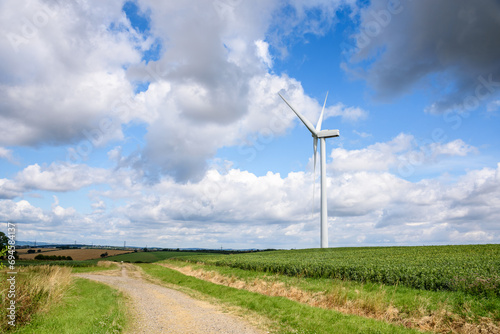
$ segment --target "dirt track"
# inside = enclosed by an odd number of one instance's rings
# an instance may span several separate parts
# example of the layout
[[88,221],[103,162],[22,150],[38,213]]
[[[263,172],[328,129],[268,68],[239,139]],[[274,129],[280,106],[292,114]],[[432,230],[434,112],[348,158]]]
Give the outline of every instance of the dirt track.
[[206,302],[193,299],[180,292],[150,283],[141,278],[140,274],[133,265],[121,264],[121,271],[112,271],[93,274],[77,274],[76,276],[102,282],[118,289],[130,297],[132,304],[132,313],[135,319],[129,333],[147,333],[202,334],[209,333],[218,334],[222,333],[247,334],[259,334],[263,333],[237,317],[223,313],[216,307]]

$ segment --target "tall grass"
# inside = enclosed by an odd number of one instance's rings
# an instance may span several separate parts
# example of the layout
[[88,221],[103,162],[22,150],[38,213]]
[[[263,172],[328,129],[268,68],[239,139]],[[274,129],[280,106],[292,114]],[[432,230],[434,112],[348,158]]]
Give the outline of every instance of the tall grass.
[[[71,268],[55,266],[43,265],[44,266],[23,267],[19,267],[17,271],[15,283],[16,318],[15,321],[16,327],[22,326],[30,321],[33,314],[46,311],[51,305],[58,302],[71,282]],[[0,275],[0,293],[2,297],[0,304],[0,316],[2,320],[0,323],[0,332],[4,332],[15,329],[15,327],[8,324],[7,319],[8,311],[7,307],[11,305],[8,297],[8,293],[10,285],[8,278],[7,272],[4,268]]]
[[121,292],[104,284],[81,278],[75,278],[72,282],[71,287],[65,292],[63,300],[55,305],[51,306],[48,312],[34,314],[32,321],[28,325],[21,327],[12,334],[73,334],[106,333],[106,334],[126,332],[128,320],[130,316],[127,311],[126,300]]

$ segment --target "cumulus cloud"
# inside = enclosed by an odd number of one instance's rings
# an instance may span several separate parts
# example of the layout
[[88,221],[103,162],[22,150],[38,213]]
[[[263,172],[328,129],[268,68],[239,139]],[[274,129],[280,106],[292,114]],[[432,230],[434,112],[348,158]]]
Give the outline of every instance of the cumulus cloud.
[[269,45],[268,43],[261,40],[257,40],[256,42],[255,40],[255,45],[257,48],[256,52],[261,61],[269,68],[273,67],[272,66],[272,59],[269,53]]
[[[499,169],[486,169],[470,172],[453,183],[424,179],[417,182],[411,182],[398,175],[396,167],[400,157],[418,149],[412,136],[401,134],[388,142],[374,144],[363,150],[342,150],[346,157],[340,157],[338,149],[333,149],[330,156],[336,156],[328,166],[330,173],[327,180],[329,211],[331,228],[341,234],[336,241],[352,245],[366,242],[371,244],[388,243],[449,243],[454,241],[436,237],[435,233],[446,230],[449,236],[454,235],[467,242],[475,242],[473,236],[485,230],[490,236],[498,235],[499,231],[493,226],[498,212],[489,206],[500,199],[497,186]],[[249,172],[232,169],[222,172],[212,169],[205,174],[203,179],[195,183],[180,184],[171,179],[165,179],[149,188],[134,188],[137,197],[128,205],[120,209],[120,214],[137,223],[148,223],[151,228],[176,234],[193,233],[193,240],[202,234],[213,235],[209,240],[221,240],[220,232],[225,224],[229,230],[246,230],[250,224],[272,230],[283,236],[282,240],[292,240],[302,233],[315,246],[319,205],[319,187],[316,187],[316,203],[312,204],[313,176],[309,173],[291,173],[285,176],[273,173],[259,177]],[[473,153],[472,149],[458,140],[434,146],[428,155],[445,157]],[[265,242],[265,238],[256,226],[252,239]],[[113,192],[122,193],[127,191],[117,184]],[[337,167],[351,160],[355,161],[347,168]],[[430,159],[427,164],[440,164],[440,159]],[[351,231],[357,231],[363,238],[354,237]],[[469,201],[478,198],[481,205]],[[179,237],[170,236],[170,242]],[[375,161],[386,162],[379,165]],[[476,216],[469,215],[472,210]],[[412,238],[418,232],[420,236]]]
[[15,202],[11,200],[0,200],[0,221],[4,221],[23,222],[48,223],[50,220],[50,218],[43,210],[32,205],[26,200],[22,200]]
[[15,180],[21,186],[26,189],[42,190],[64,192],[79,189],[86,186],[105,182],[108,178],[109,172],[103,169],[89,167],[85,165],[64,165],[53,163],[51,165],[43,167],[37,164],[31,165],[27,167],[16,175]]
[[[86,149],[103,146],[112,140],[123,139],[122,125],[132,122],[144,122],[147,127],[146,142],[135,166],[144,170],[151,181],[156,181],[163,175],[170,175],[179,181],[200,180],[207,168],[206,161],[214,156],[220,147],[244,145],[249,136],[265,133],[275,136],[282,134],[294,124],[287,118],[276,127],[270,125],[284,107],[275,93],[283,89],[300,101],[299,107],[307,107],[306,112],[316,117],[320,109],[317,102],[305,94],[300,83],[284,75],[268,74],[272,61],[269,50],[273,43],[266,39],[273,34],[271,24],[275,15],[282,16],[280,1],[233,2],[189,1],[174,4],[146,0],[136,1],[140,13],[148,23],[147,32],[133,27],[122,8],[123,2],[107,4],[96,1],[87,2],[77,1],[66,3],[35,0],[19,7],[12,1],[3,2],[0,8],[0,30],[9,38],[1,39],[0,70],[0,130],[3,134],[0,145],[56,145],[75,144],[83,140]],[[322,11],[321,22],[332,21],[330,15],[345,2],[317,1],[313,3],[299,1],[289,4],[301,22],[309,22],[308,12],[315,8]],[[366,111],[338,103],[327,110],[327,115],[338,116],[351,121],[366,117]],[[68,150],[68,161],[78,162],[87,156],[75,147]],[[148,59],[144,58],[153,44],[158,45],[158,54]],[[310,26],[308,31],[320,34],[323,28]],[[138,82],[143,89],[136,92]]]
[[[403,95],[417,87],[436,93],[427,111],[441,113],[448,110],[473,110],[500,94],[500,66],[498,60],[500,56],[500,46],[497,33],[500,29],[500,4],[494,0],[477,2],[448,0],[436,2],[431,0],[391,2],[376,0],[360,10],[360,32],[354,35],[355,47],[351,50],[350,71],[367,80],[379,98],[388,99]],[[355,63],[370,64],[363,68]]]
[[[42,210],[25,201],[1,200],[0,205],[1,220],[15,220],[28,225],[30,230],[47,235],[44,231],[52,226],[59,226],[58,238],[68,237],[73,233],[81,234],[88,240],[116,240],[117,235],[144,243],[172,246],[193,245],[211,247],[221,244],[243,247],[278,247],[317,247],[319,225],[319,186],[312,205],[312,173],[299,172],[282,175],[270,172],[263,176],[257,176],[249,172],[230,168],[224,172],[210,169],[199,182],[179,183],[169,177],[164,177],[155,184],[149,185],[136,181],[141,178],[133,168],[122,168],[107,176],[109,189],[93,191],[92,213],[80,214],[70,207],[62,207],[56,196],[50,210]],[[412,147],[412,136],[402,134],[388,142],[375,144],[364,150],[345,150],[346,156],[358,161],[358,168],[340,169],[334,166],[346,161],[339,157],[328,164],[327,182],[331,243],[337,245],[419,244],[488,242],[500,237],[497,222],[500,215],[500,167],[472,170],[455,180],[424,179],[414,182],[406,180],[390,170],[390,165],[366,164],[377,150],[382,156],[376,160],[388,159],[395,162]],[[463,154],[463,149],[448,149],[440,152],[443,156]],[[442,143],[442,147],[459,147],[464,145]],[[431,160],[429,164],[439,164],[438,160]],[[116,204],[107,206],[108,200]],[[335,148],[330,155],[338,154]]]
[[86,165],[64,164],[53,163],[47,166],[41,166],[37,164],[27,166],[26,168],[16,174],[13,179],[0,179],[0,198],[8,198],[10,199],[22,196],[25,192],[43,190],[44,191],[65,192],[78,190],[84,187],[104,183],[111,179],[110,171],[103,169],[90,167]]
[[[150,82],[149,89],[139,95],[148,116],[147,144],[140,156],[151,180],[158,181],[161,174],[173,176],[175,180],[183,182],[200,180],[207,169],[207,160],[213,157],[219,148],[226,146],[245,146],[251,137],[262,135],[267,136],[279,136],[294,124],[291,117],[282,117],[284,106],[276,93],[283,89],[307,116],[318,116],[320,109],[319,103],[305,94],[299,82],[284,75],[268,73],[272,60],[269,51],[272,42],[268,41],[271,19],[280,14],[277,10],[279,2],[275,1],[237,2],[233,3],[206,1],[184,2],[175,6],[151,1],[138,1],[143,11],[151,10],[151,33],[161,39],[165,49],[157,61],[132,65],[128,71],[129,78],[147,78]],[[366,118],[366,111],[339,103],[327,110],[327,115],[338,116],[350,121]],[[327,9],[339,8],[341,2],[328,4],[323,1],[307,5],[301,1],[291,4],[292,8],[301,15],[312,8]],[[307,18],[301,16],[302,22]]]
[[[130,115],[124,115],[118,110],[123,100],[130,100],[133,92],[131,84],[125,78],[124,65],[140,61],[140,53],[126,31],[114,30],[109,28],[114,22],[127,26],[127,21],[119,3],[107,4],[80,2],[50,2],[35,0],[21,5],[15,1],[3,1],[0,5],[0,30],[5,38],[0,39],[0,130],[3,135],[0,142],[9,145],[65,144],[85,138],[84,131],[91,131],[97,127],[102,118],[111,117],[120,122],[128,122]],[[121,138],[121,129],[116,127],[105,137],[109,138]]]
[[410,165],[415,167],[426,166],[431,166],[448,157],[462,157],[472,153],[478,153],[477,148],[467,144],[463,140],[459,139],[445,143],[437,142],[420,142],[412,135],[401,133],[390,141],[370,145],[365,148],[356,150],[348,150],[340,147],[332,150],[330,156],[335,163],[331,166],[332,171],[340,171],[340,172],[361,170],[372,171],[390,171],[395,172],[402,176],[408,176],[405,169]]
[[3,178],[5,179],[0,179],[0,199],[11,199],[22,195],[24,191],[23,187],[15,182],[11,180],[7,179]]
[[434,156],[444,155],[453,156],[466,156],[467,154],[477,152],[477,149],[467,144],[461,139],[458,139],[444,144],[438,143],[433,143],[429,146],[431,151]]

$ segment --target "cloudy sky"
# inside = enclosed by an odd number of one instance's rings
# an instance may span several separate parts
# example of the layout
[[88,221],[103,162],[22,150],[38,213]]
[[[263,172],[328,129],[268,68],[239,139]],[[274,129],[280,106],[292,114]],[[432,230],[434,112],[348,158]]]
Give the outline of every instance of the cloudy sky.
[[327,183],[330,246],[408,245],[500,243],[500,2],[496,0],[379,0],[365,1],[343,0],[193,0],[189,1],[5,0],[0,1],[0,229],[6,231],[6,221],[17,222],[17,240],[74,243],[171,247],[244,248],[307,248],[319,246],[319,173],[313,171],[311,134],[278,96],[279,91],[315,125],[328,92],[323,129],[339,129],[340,137],[327,140]]

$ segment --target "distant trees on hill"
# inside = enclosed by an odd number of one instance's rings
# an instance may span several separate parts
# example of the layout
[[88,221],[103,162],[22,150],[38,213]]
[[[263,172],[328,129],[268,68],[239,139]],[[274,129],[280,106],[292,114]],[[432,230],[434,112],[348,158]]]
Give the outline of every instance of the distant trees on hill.
[[48,261],[55,260],[67,260],[71,261],[73,260],[71,256],[65,256],[47,255],[40,254],[35,257],[36,260],[50,260]]

